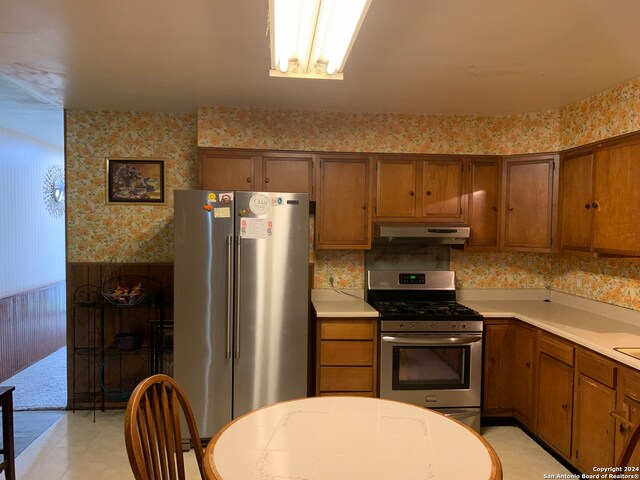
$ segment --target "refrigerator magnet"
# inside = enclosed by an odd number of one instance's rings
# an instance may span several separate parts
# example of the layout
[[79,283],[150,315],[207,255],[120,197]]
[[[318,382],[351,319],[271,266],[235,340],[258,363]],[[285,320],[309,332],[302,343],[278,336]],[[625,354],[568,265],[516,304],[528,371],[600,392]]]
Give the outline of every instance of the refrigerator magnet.
[[265,219],[249,218],[244,218],[241,224],[241,228],[240,233],[243,238],[252,239],[266,239],[270,234],[270,228],[269,223]]
[[271,206],[271,201],[266,195],[262,194],[256,194],[251,197],[249,203],[249,207],[252,213],[256,215],[261,215],[266,214],[269,210]]
[[212,203],[216,202],[216,194],[214,193],[209,193],[208,196],[208,202]]
[[214,217],[215,218],[230,218],[231,216],[231,212],[229,207],[218,207],[213,209]]

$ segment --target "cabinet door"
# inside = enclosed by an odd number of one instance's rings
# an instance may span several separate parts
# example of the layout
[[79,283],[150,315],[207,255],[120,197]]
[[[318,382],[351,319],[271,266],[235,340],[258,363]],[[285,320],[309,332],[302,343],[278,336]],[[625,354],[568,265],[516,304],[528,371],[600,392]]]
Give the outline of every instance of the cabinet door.
[[509,158],[505,160],[505,165],[503,194],[504,200],[502,245],[505,250],[551,252],[554,215],[554,203],[557,181],[554,177],[556,156],[532,156],[521,158]]
[[470,236],[467,243],[467,249],[493,250],[498,248],[498,217],[500,170],[499,160],[470,160],[468,171],[468,221],[470,228]]
[[[615,458],[617,463],[634,426],[640,422],[640,372],[625,367],[622,384],[618,391],[618,396],[617,417],[615,427]],[[628,465],[635,466],[640,465],[640,447],[636,447]]]
[[610,413],[615,407],[616,394],[615,390],[579,372],[577,383],[574,408],[573,445],[573,462],[583,472],[592,473],[595,467],[613,466],[614,426],[614,420]]
[[436,159],[434,160],[424,160],[422,167],[422,188],[420,193],[421,197],[422,216],[426,218],[453,221],[461,221],[463,216],[462,199],[462,159]]
[[519,323],[514,326],[514,347],[515,351],[514,360],[514,376],[511,382],[514,393],[514,413],[517,419],[521,421],[524,425],[530,428],[533,426],[535,413],[534,405],[534,368],[537,349],[537,336],[535,330]]
[[568,459],[571,455],[571,436],[574,368],[541,352],[539,359],[539,381],[537,419],[537,434],[552,447]]
[[594,239],[593,244],[595,252],[616,253],[640,254],[640,188],[638,188],[638,178],[640,178],[640,144],[617,147],[597,152],[595,158],[595,202],[597,206],[594,213]]
[[483,394],[482,411],[482,416],[496,416],[511,415],[513,408],[513,394],[512,381],[514,377],[514,364],[513,360],[514,350],[514,330],[511,324],[505,323],[491,324],[489,320],[485,320],[484,334],[483,338],[484,356]]
[[417,164],[416,160],[381,159],[377,159],[376,164],[376,217],[412,218],[416,216]]
[[588,154],[564,158],[562,162],[562,180],[560,189],[561,197],[561,217],[560,246],[561,250],[586,251],[591,251],[593,211],[592,207],[593,199],[593,154]]
[[315,247],[322,249],[368,249],[371,245],[371,237],[369,199],[370,191],[369,168],[369,159],[365,157],[326,157],[320,156],[319,161],[318,190],[317,194],[315,232],[316,240]]
[[268,192],[308,193],[311,197],[313,193],[313,156],[262,156],[262,190]]
[[249,154],[245,155],[226,153],[213,153],[203,149],[199,154],[200,184],[200,189],[211,190],[250,191],[256,189],[257,186],[254,180],[254,157]]

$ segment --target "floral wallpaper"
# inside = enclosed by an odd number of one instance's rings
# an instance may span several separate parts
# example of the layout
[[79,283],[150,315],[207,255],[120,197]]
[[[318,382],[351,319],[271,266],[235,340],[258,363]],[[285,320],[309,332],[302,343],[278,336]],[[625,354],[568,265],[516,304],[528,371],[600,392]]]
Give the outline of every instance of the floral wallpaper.
[[586,99],[564,107],[560,111],[560,150],[582,145],[640,130],[640,76],[621,85],[597,94]]
[[211,147],[356,152],[436,153],[457,154],[508,154],[540,152],[558,150],[560,134],[560,115],[558,111],[550,111],[500,117],[478,117],[330,112],[320,112],[214,106],[200,108],[198,114],[198,147]]
[[[164,262],[173,260],[172,197],[165,206],[114,206],[105,204],[104,179],[104,160],[110,157],[158,157],[167,159],[167,189],[194,188],[197,184],[196,146],[213,147],[303,150],[473,154],[518,154],[561,150],[640,130],[640,77],[557,110],[499,117],[416,115],[370,113],[321,112],[218,106],[201,107],[196,115],[70,111],[66,113],[67,131],[68,261]],[[637,295],[640,291],[639,268],[632,260],[609,260],[557,255],[502,253],[474,253],[452,250],[451,268],[457,271],[461,288],[543,288],[548,285],[557,290],[640,310]],[[364,288],[364,253],[358,251],[310,250],[310,258],[314,265],[315,288],[329,288],[329,273],[339,288]],[[310,221],[310,244],[314,238]]]
[[[196,143],[197,135],[195,115],[141,113],[66,111],[66,144],[67,258],[68,262],[173,262],[173,201],[172,190],[195,188],[197,184]],[[106,205],[106,158],[165,158],[166,205],[154,206],[122,205]]]

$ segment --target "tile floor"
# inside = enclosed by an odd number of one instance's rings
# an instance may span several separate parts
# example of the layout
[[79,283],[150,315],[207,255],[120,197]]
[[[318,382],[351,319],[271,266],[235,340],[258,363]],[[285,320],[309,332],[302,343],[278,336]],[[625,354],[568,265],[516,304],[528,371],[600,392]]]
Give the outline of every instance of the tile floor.
[[[123,423],[124,411],[97,412],[96,423],[92,422],[93,413],[84,411],[68,412],[16,458],[17,478],[21,480],[74,480],[133,479],[129,466],[123,440]],[[485,427],[483,434],[496,450],[502,461],[505,480],[539,480],[544,478],[544,474],[570,473],[518,428],[513,426]],[[188,479],[199,478],[192,451],[188,453]],[[0,479],[4,479],[4,474],[0,474]]]

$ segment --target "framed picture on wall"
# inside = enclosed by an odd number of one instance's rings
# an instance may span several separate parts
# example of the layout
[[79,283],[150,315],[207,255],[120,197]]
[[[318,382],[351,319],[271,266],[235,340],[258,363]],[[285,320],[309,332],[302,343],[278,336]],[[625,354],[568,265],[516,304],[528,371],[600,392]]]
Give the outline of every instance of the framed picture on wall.
[[106,160],[106,188],[107,196],[106,200],[108,204],[142,204],[157,205],[165,203],[165,161],[161,159],[115,158]]

